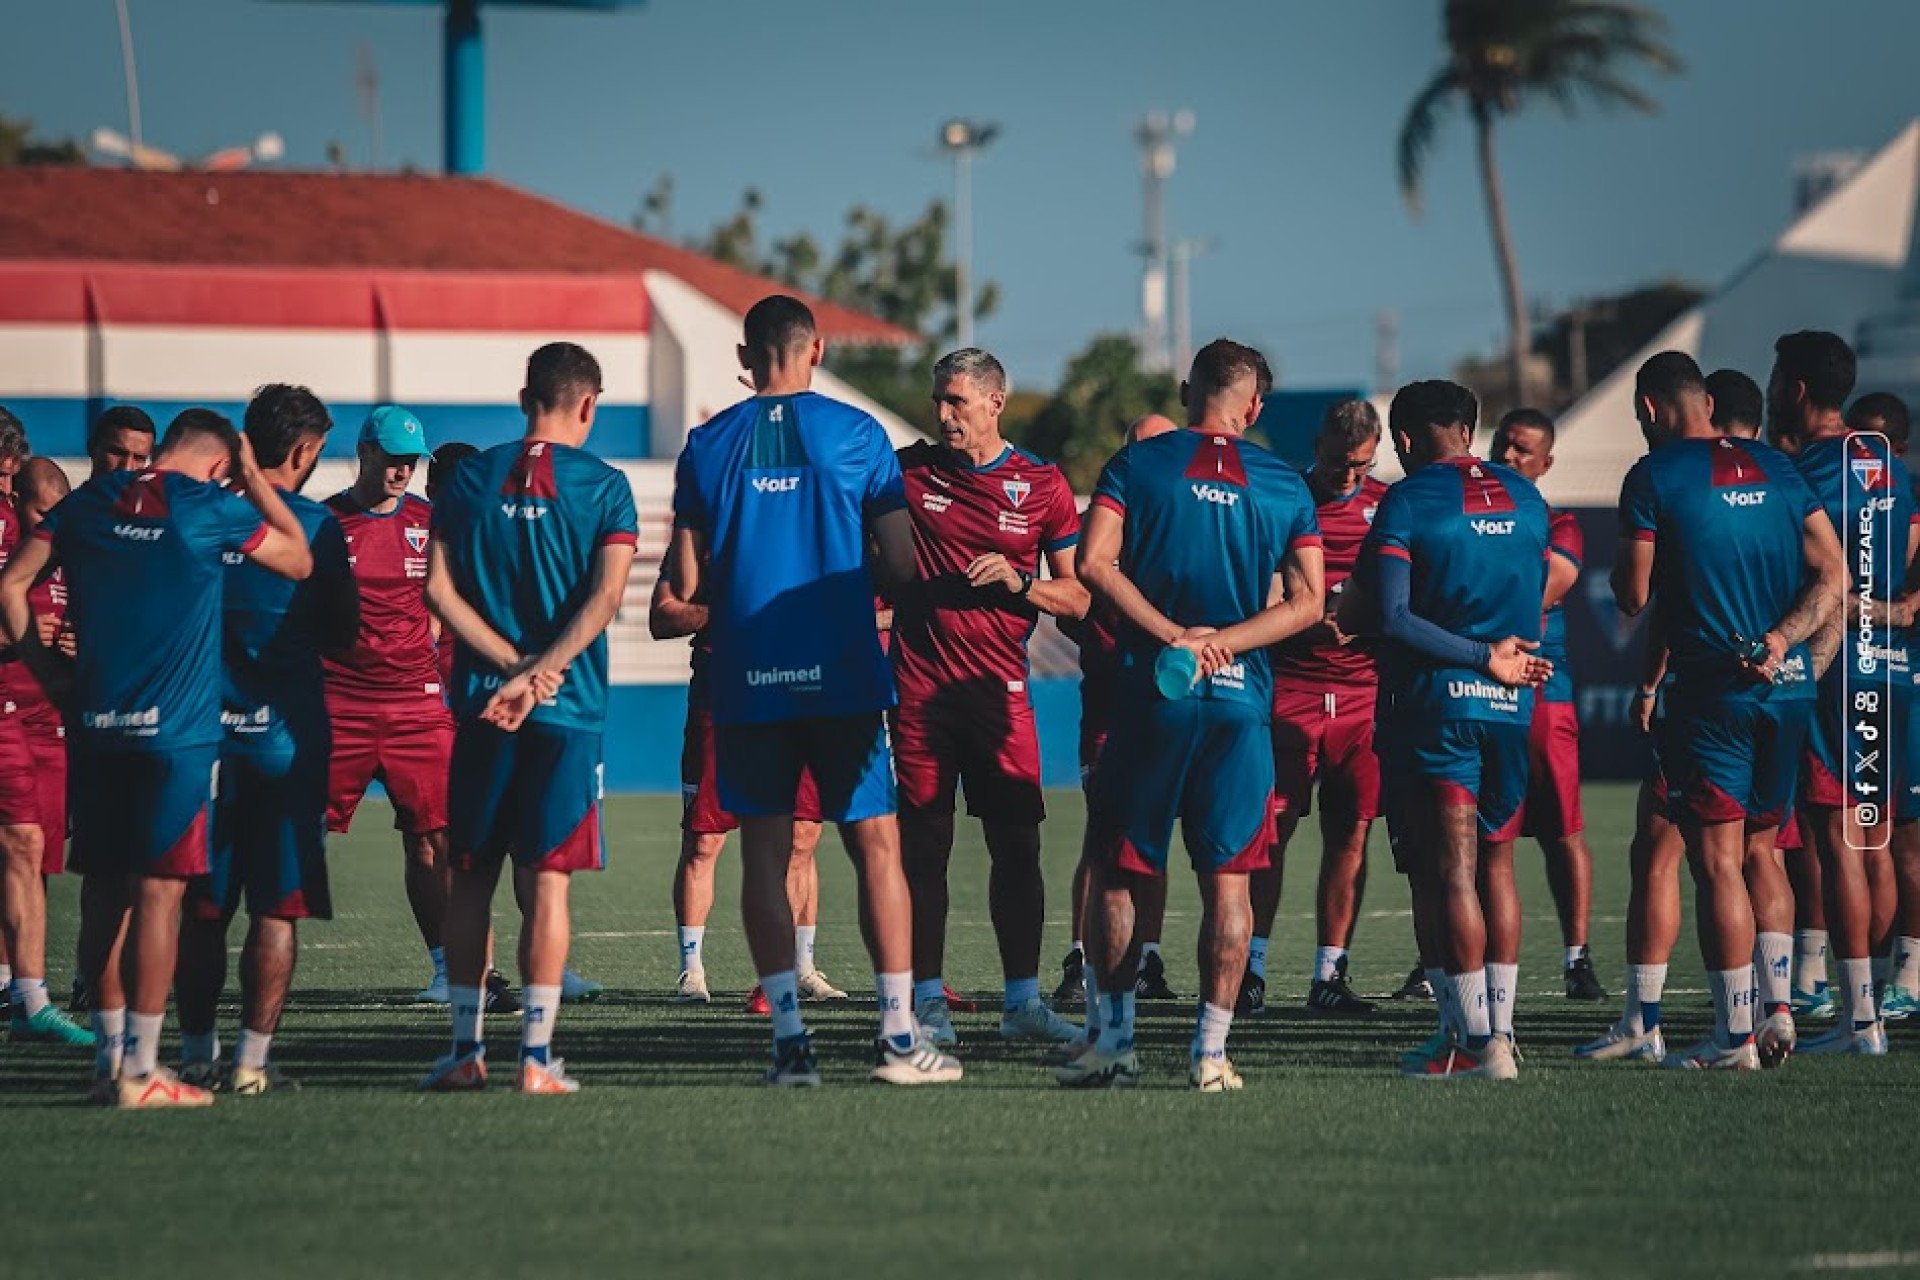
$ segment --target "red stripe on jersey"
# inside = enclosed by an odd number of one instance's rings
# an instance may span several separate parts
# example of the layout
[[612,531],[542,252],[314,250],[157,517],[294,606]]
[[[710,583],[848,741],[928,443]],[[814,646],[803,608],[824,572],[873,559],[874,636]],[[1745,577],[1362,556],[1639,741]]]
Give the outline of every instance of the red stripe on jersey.
[[1630,540],[1638,542],[1654,542],[1658,539],[1655,530],[1641,529],[1632,531]]
[[1410,562],[1411,558],[1410,553],[1407,549],[1384,543],[1376,547],[1379,554]]
[[149,519],[164,519],[169,515],[170,507],[161,473],[149,470],[141,473],[124,489],[116,501],[114,510],[118,515],[139,517]]
[[1711,452],[1711,485],[1716,488],[1757,484],[1765,481],[1765,475],[1746,448],[1731,439],[1723,438]]
[[[54,536],[52,530],[43,525],[35,528],[30,536],[36,539],[51,542]],[[1920,523],[1920,515],[1915,516],[1916,521]]]
[[615,531],[607,534],[601,539],[598,545],[603,546],[619,545],[637,547],[637,533],[622,531]]
[[519,496],[550,499],[558,496],[552,455],[545,441],[531,441],[524,445],[518,458],[510,471],[501,493]]
[[1515,505],[1505,486],[1479,462],[1470,460],[1462,469],[1463,499],[1463,511],[1469,514],[1488,512],[1506,512],[1515,510]]
[[1306,547],[1319,548],[1323,546],[1322,537],[1317,534],[1304,534],[1292,540],[1287,550]]
[[242,554],[250,555],[262,545],[268,536],[269,528],[267,524],[262,522],[240,548]]
[[1236,439],[1227,435],[1209,434],[1204,437],[1191,460],[1185,473],[1186,478],[1211,481],[1245,487],[1249,484]]
[[[1126,509],[1123,503],[1109,495],[1103,494],[1096,494],[1091,500],[1089,505],[1102,507],[1124,517]],[[1920,515],[1915,518],[1920,519]]]

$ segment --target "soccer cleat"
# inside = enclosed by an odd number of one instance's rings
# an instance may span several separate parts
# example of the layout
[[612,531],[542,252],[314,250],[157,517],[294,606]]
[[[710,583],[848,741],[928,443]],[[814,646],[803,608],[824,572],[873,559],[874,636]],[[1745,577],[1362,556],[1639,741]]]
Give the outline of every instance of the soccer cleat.
[[1058,1067],[1083,1054],[1095,1042],[1087,1038],[1084,1029],[1076,1028],[1076,1037],[1070,1041],[1051,1045],[1041,1055],[1042,1065]]
[[96,1076],[90,1086],[85,1100],[89,1105],[108,1106],[117,1106],[119,1099],[119,1082],[116,1076]]
[[1599,1002],[1607,999],[1607,993],[1600,981],[1589,956],[1583,954],[1564,970],[1565,997],[1570,1000]]
[[63,1046],[93,1048],[96,1042],[94,1034],[89,1028],[78,1025],[49,1003],[30,1017],[12,1019],[10,1023],[10,1036],[15,1043],[33,1043],[56,1044]]
[[1190,1085],[1196,1090],[1203,1093],[1218,1093],[1242,1090],[1244,1082],[1229,1060],[1222,1055],[1218,1057],[1205,1056],[1192,1059],[1189,1080]]
[[416,1003],[445,1005],[450,1003],[450,992],[448,979],[444,969],[435,972],[427,987],[417,992],[414,998]]
[[603,984],[583,978],[569,967],[563,969],[561,989],[561,1003],[586,1003],[594,1001],[604,992],[605,988]]
[[197,1061],[190,1063],[182,1063],[177,1072],[178,1078],[184,1083],[213,1092],[219,1092],[226,1084],[227,1070],[216,1061]]
[[916,1002],[914,1016],[925,1040],[937,1048],[954,1047],[959,1041],[951,1020],[949,1004],[945,999],[931,997]]
[[1768,1015],[1756,1029],[1754,1043],[1760,1065],[1764,1070],[1780,1067],[1794,1051],[1797,1041],[1797,1033],[1791,1013],[1782,1011]]
[[1166,980],[1164,963],[1159,951],[1143,953],[1135,983],[1136,999],[1171,1001],[1181,999],[1169,986]]
[[1085,1003],[1085,965],[1083,953],[1078,947],[1069,951],[1062,964],[1063,977],[1051,996],[1050,1003],[1055,1010],[1083,1008]]
[[510,1015],[522,1013],[521,1005],[504,974],[496,969],[489,968],[484,979],[484,1013],[491,1015]]
[[775,1041],[773,1065],[762,1077],[762,1083],[771,1087],[818,1087],[821,1082],[809,1035],[802,1034]]
[[822,971],[816,968],[799,975],[797,982],[798,995],[802,1001],[815,1002],[841,1001],[849,999],[848,993],[835,987]]
[[1249,971],[1243,974],[1238,995],[1235,1002],[1234,1011],[1236,1017],[1263,1017],[1267,1011],[1265,979]]
[[955,1057],[940,1052],[924,1035],[909,1047],[903,1048],[890,1039],[882,1038],[876,1042],[876,1064],[868,1078],[874,1082],[908,1086],[957,1082],[963,1077],[963,1067]]
[[1799,1044],[1799,1052],[1809,1055],[1851,1054],[1865,1056],[1884,1056],[1889,1050],[1884,1024],[1876,1022],[1868,1028],[1860,1030],[1845,1026],[1837,1027],[1823,1035]]
[[262,1068],[252,1068],[235,1065],[227,1081],[227,1086],[232,1093],[241,1096],[255,1096],[279,1092],[297,1092],[300,1088],[298,1081],[281,1071],[277,1065],[270,1062]]
[[1837,1013],[1837,1006],[1830,987],[1823,983],[1813,993],[1794,988],[1791,994],[1791,1012],[1797,1020],[1815,1020],[1824,1021],[1834,1018]]
[[214,1100],[211,1090],[186,1083],[166,1068],[157,1066],[147,1077],[121,1077],[117,1084],[117,1105],[122,1109],[197,1108],[211,1106]]
[[483,1090],[486,1086],[487,1076],[483,1049],[477,1048],[464,1055],[448,1054],[437,1060],[429,1072],[421,1081],[419,1087],[422,1091],[439,1092],[462,1092]]
[[1890,984],[1884,991],[1879,1013],[1883,1022],[1903,1021],[1920,1012],[1920,1000],[1913,991],[1896,984]]
[[1305,1008],[1308,1013],[1317,1016],[1349,1017],[1370,1015],[1376,1011],[1375,1004],[1356,995],[1348,983],[1345,958],[1338,962],[1333,978],[1313,981],[1305,1001]]
[[1658,1026],[1649,1031],[1635,1032],[1617,1023],[1601,1037],[1573,1049],[1574,1057],[1588,1061],[1624,1060],[1658,1062],[1666,1057],[1663,1033]]
[[744,1008],[746,1012],[760,1016],[771,1016],[771,1009],[770,1002],[761,984],[756,983],[747,995]]
[[943,984],[943,995],[949,1009],[954,1012],[969,1013],[978,1012],[979,1007],[977,1002],[962,996],[950,987]]
[[1723,1046],[1711,1035],[1684,1052],[1670,1055],[1662,1060],[1662,1066],[1669,1069],[1686,1070],[1716,1070],[1757,1071],[1761,1065],[1753,1039],[1749,1037],[1739,1045],[1731,1047]]
[[711,1002],[711,994],[707,984],[706,977],[702,969],[683,970],[678,979],[672,1001],[683,1004],[694,1003],[706,1004]]
[[81,975],[76,974],[72,982],[67,1011],[71,1013],[87,1013],[93,1011],[93,1000],[91,987]]
[[1402,985],[1388,997],[1395,1000],[1419,1000],[1432,1001],[1434,997],[1434,990],[1422,967],[1415,965]]
[[1081,1028],[1061,1017],[1036,997],[1016,1009],[1004,1010],[1000,1026],[1000,1036],[1004,1041],[1036,1041],[1058,1045],[1070,1044],[1081,1040]]
[[1434,1031],[1426,1041],[1412,1049],[1401,1054],[1398,1060],[1400,1070],[1404,1073],[1419,1073],[1424,1071],[1425,1064],[1446,1050],[1451,1043],[1451,1033],[1443,1027]]
[[1116,1052],[1105,1051],[1097,1042],[1087,1046],[1084,1052],[1060,1065],[1055,1072],[1057,1082],[1065,1088],[1088,1089],[1130,1088],[1138,1084],[1140,1072],[1137,1057],[1132,1049]]
[[580,1091],[580,1084],[565,1073],[563,1060],[555,1058],[543,1063],[524,1057],[520,1063],[519,1092],[523,1094],[549,1096],[571,1095]]
[[1496,1034],[1477,1050],[1453,1039],[1422,1063],[1402,1066],[1402,1073],[1410,1077],[1433,1081],[1471,1079],[1512,1080],[1518,1077],[1518,1065],[1512,1040]]

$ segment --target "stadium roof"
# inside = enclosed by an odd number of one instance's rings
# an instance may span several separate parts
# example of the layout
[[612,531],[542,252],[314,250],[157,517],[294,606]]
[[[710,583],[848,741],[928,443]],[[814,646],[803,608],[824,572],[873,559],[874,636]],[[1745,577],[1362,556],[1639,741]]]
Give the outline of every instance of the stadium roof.
[[[655,270],[672,276],[738,314],[771,292],[795,292],[780,284],[490,179],[417,175],[299,173],[264,171],[221,174],[46,166],[0,169],[0,263],[87,263],[242,268],[398,270],[557,275],[636,275]],[[827,340],[850,345],[912,345],[922,340],[911,331],[843,306],[808,298]]]

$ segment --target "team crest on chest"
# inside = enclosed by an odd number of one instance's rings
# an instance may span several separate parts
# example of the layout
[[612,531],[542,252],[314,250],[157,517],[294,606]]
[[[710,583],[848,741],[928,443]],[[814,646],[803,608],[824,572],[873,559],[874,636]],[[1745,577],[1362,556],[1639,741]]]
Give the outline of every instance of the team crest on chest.
[[404,529],[405,539],[407,543],[416,554],[425,553],[429,534],[428,528],[409,526]]
[[1002,488],[1013,507],[1020,508],[1032,490],[1032,483],[1023,479],[1002,480]]
[[1373,521],[1377,510],[1377,505],[1367,505],[1362,508],[1361,513],[1365,522],[1370,525]]

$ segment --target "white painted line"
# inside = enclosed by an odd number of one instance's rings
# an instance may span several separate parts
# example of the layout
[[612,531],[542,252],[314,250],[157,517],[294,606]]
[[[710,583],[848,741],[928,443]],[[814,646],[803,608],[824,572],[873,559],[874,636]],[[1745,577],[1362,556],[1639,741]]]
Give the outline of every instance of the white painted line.
[[1861,1271],[1920,1265],[1920,1252],[1908,1251],[1879,1251],[1873,1252],[1821,1254],[1799,1259],[1790,1264],[1790,1269],[1797,1271]]

